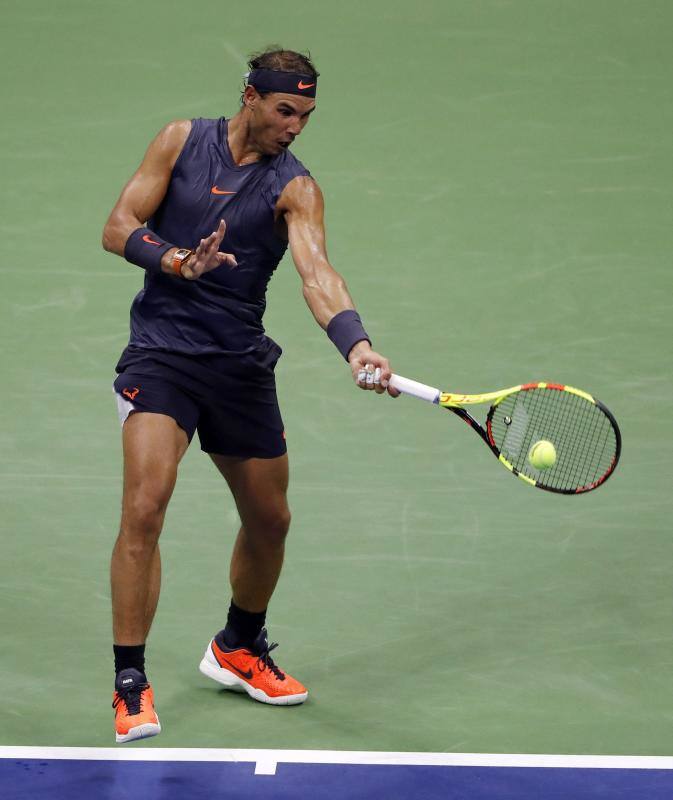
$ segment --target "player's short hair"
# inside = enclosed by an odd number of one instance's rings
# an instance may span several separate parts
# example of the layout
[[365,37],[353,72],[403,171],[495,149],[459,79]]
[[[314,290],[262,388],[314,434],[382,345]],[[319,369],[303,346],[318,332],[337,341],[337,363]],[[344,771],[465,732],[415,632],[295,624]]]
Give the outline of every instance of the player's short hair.
[[293,72],[317,78],[319,74],[312,61],[310,53],[303,54],[295,51],[285,49],[277,45],[270,45],[262,51],[251,54],[248,63],[249,69],[268,69],[286,72]]
[[[250,54],[248,62],[248,70],[259,69],[265,69],[296,73],[309,76],[316,79],[320,74],[314,66],[310,52],[302,53],[284,48],[279,45],[270,45],[260,51]],[[261,97],[270,93],[268,92],[260,92]],[[245,85],[241,95],[241,104],[243,104],[243,95]]]

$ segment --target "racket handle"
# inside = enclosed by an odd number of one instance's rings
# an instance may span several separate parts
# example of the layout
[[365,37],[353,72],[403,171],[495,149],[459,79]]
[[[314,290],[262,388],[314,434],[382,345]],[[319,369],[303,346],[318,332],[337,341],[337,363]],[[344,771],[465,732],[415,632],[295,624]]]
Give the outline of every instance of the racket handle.
[[440,390],[410,379],[405,378],[392,373],[389,384],[403,393],[431,403],[437,403],[440,395]]

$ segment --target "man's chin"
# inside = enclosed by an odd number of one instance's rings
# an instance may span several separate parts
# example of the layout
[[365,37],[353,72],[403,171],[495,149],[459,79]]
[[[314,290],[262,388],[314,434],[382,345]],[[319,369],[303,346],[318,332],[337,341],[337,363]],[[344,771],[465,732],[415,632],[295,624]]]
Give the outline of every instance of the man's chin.
[[286,150],[288,150],[292,142],[287,143],[281,142],[273,142],[264,147],[263,154],[266,156],[274,156],[279,154]]

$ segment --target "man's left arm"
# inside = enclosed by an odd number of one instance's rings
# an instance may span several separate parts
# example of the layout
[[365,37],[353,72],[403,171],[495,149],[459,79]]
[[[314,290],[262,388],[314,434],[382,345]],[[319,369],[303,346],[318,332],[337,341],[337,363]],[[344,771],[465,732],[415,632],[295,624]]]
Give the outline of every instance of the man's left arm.
[[[297,177],[287,184],[278,202],[278,210],[283,213],[287,225],[289,242],[293,259],[302,281],[302,291],[307,304],[318,324],[330,335],[349,362],[355,382],[363,389],[373,389],[378,393],[383,393],[387,388],[390,395],[394,397],[400,393],[388,384],[391,374],[391,370],[387,359],[373,350],[355,313],[354,305],[343,278],[330,264],[326,253],[323,194],[317,184],[311,177]],[[348,335],[356,340],[347,352],[343,352],[343,342],[349,342]],[[374,382],[374,375],[380,371],[380,382]]]

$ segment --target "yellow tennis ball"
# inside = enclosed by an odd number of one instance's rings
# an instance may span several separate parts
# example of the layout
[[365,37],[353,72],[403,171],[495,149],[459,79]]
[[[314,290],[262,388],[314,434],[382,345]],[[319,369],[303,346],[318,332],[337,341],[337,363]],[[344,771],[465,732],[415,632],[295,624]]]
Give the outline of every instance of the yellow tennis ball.
[[556,461],[556,451],[554,446],[550,441],[544,440],[539,440],[533,444],[528,454],[528,458],[533,467],[537,469],[544,470],[553,466]]

